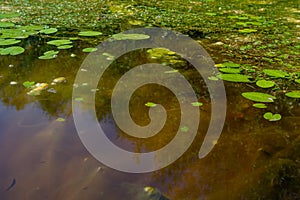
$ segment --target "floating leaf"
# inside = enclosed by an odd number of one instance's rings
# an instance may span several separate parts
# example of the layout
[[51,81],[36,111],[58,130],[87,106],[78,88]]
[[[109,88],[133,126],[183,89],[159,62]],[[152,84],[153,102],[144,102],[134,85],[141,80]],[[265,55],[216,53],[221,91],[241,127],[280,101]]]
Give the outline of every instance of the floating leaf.
[[238,31],[241,33],[250,33],[257,32],[257,30],[255,29],[242,29]]
[[58,53],[59,53],[59,51],[49,50],[51,51],[44,52],[44,55],[37,57],[40,59],[52,59],[56,58]]
[[0,14],[0,19],[7,18],[13,18],[18,17],[21,15],[18,13],[4,13]]
[[148,102],[144,105],[148,107],[154,107],[158,105],[152,102]]
[[201,102],[192,102],[192,104],[191,102],[192,106],[199,107],[203,105],[203,103]]
[[25,50],[24,48],[17,46],[13,46],[11,47],[5,48],[0,50],[0,55],[18,55],[24,52]]
[[80,36],[97,36],[102,35],[102,33],[97,31],[83,31],[78,34]]
[[141,34],[125,34],[122,33],[118,34],[112,35],[112,39],[117,40],[142,40],[150,38],[150,36],[149,35]]
[[271,121],[278,121],[282,118],[280,114],[274,114],[270,112],[268,112],[264,114],[263,117],[268,120]]
[[84,100],[82,97],[78,97],[74,99],[75,101],[80,102]]
[[233,82],[250,82],[249,77],[250,79],[250,76],[238,74],[221,74],[216,77],[223,79],[222,80]]
[[268,69],[264,69],[263,71],[266,75],[276,78],[283,78],[289,75],[288,73],[280,70]]
[[51,51],[44,52],[44,55],[51,56],[56,55],[60,52],[59,51],[49,50]]
[[23,86],[25,86],[27,88],[32,88],[30,87],[34,86],[35,82],[33,81],[29,82],[31,81],[25,81],[24,83],[23,81]]
[[274,81],[260,80],[256,82],[256,85],[262,88],[270,88],[274,86],[275,84],[275,82]]
[[300,79],[296,79],[294,80],[295,82],[300,84]]
[[16,25],[14,23],[10,22],[1,22],[0,20],[0,28],[14,27]]
[[264,102],[262,103],[269,102],[274,102],[274,99],[276,99],[276,97],[265,93],[257,92],[246,92],[242,93],[242,96],[250,100],[258,102]]
[[256,103],[252,105],[254,106],[252,107],[261,108],[267,108],[267,106],[263,103]]
[[3,39],[1,40],[0,38],[0,45],[11,45],[16,44],[22,41],[19,40],[13,39]]
[[300,90],[295,90],[297,91],[292,91],[285,94],[287,96],[291,98],[300,98]]
[[57,47],[59,49],[69,49],[73,47],[73,45],[62,45]]
[[208,79],[214,81],[218,81],[219,79],[217,77],[213,76],[209,76]]
[[81,51],[89,53],[91,52],[94,52],[98,50],[97,48],[85,48]]
[[78,40],[80,38],[76,37],[70,37],[69,40]]
[[53,40],[46,43],[48,44],[58,46],[71,44],[73,42],[69,40]]
[[60,117],[56,119],[56,121],[60,122],[64,122],[67,121],[63,118]]
[[240,67],[240,64],[235,63],[231,62],[227,62],[223,63],[217,64],[214,66],[219,67],[223,67],[236,68]]
[[47,29],[44,29],[38,32],[45,34],[52,34],[57,32],[59,30],[56,28],[51,28]]
[[225,67],[227,68],[221,68],[218,70],[224,73],[226,73],[237,74],[241,72],[242,71],[238,68],[231,68]]
[[179,129],[183,132],[188,132],[189,128],[186,126],[184,126]]

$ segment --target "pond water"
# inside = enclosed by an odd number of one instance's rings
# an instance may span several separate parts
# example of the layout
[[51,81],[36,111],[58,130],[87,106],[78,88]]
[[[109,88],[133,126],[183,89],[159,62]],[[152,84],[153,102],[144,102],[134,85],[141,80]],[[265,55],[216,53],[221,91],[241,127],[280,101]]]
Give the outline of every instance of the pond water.
[[[25,53],[15,56],[0,56],[0,199],[8,200],[25,199],[64,199],[73,200],[86,199],[90,200],[109,199],[154,200],[159,198],[150,197],[144,189],[145,185],[156,188],[165,196],[172,200],[221,199],[300,199],[300,103],[298,98],[288,98],[284,93],[289,89],[299,89],[299,85],[277,78],[280,88],[276,90],[258,88],[254,83],[242,83],[224,82],[227,96],[227,114],[223,130],[213,149],[206,157],[199,159],[198,153],[209,125],[211,116],[211,101],[208,90],[203,80],[189,64],[169,54],[157,60],[150,57],[148,48],[131,52],[115,60],[100,80],[96,90],[91,91],[96,97],[96,115],[108,138],[115,144],[127,150],[137,152],[147,152],[159,149],[170,142],[179,128],[180,112],[179,103],[174,94],[166,88],[155,84],[150,84],[139,88],[130,99],[130,114],[135,123],[146,126],[150,121],[148,114],[149,108],[144,105],[148,102],[154,102],[163,105],[167,112],[167,122],[159,133],[151,138],[139,139],[129,136],[117,127],[112,114],[110,102],[113,88],[120,77],[134,67],[145,63],[166,62],[185,76],[193,86],[198,100],[204,105],[194,108],[200,110],[200,125],[194,141],[185,153],[171,165],[154,172],[142,174],[132,174],[120,172],[106,166],[94,158],[83,145],[77,132],[72,114],[72,88],[86,88],[89,83],[74,85],[75,76],[88,53],[81,52],[83,48],[94,46],[106,38],[102,36],[73,41],[74,47],[70,50],[61,50],[55,59],[46,60],[38,59],[45,52],[56,48],[45,43],[50,40],[73,37],[73,29],[67,28],[53,37],[30,36],[19,44],[25,48]],[[267,110],[254,108],[253,102],[243,97],[241,92],[260,91],[276,95],[277,100],[268,106]],[[213,34],[201,39],[200,43],[207,47],[214,59],[221,62],[229,58],[224,58],[224,49],[210,49],[211,40],[217,41]],[[31,89],[23,86],[26,81],[38,83],[48,83],[48,88],[41,91],[41,95],[27,95]],[[281,114],[282,120],[271,122],[262,117],[266,111]],[[65,81],[51,85],[55,78],[64,77]],[[289,62],[295,65],[296,57],[293,53]],[[85,103],[85,97],[79,97],[74,101]],[[242,53],[238,52],[235,61],[242,60]],[[299,73],[299,68],[292,68],[293,72]],[[293,42],[296,36],[289,39]],[[224,33],[219,33],[220,38]]]

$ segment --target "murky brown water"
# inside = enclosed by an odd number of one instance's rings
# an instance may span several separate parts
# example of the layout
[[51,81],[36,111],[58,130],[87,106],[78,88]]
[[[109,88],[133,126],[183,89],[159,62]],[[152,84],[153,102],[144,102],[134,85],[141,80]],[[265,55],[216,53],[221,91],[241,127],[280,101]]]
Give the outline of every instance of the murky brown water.
[[[209,155],[202,159],[198,159],[198,152],[207,129],[210,118],[210,100],[207,96],[207,91],[198,76],[191,76],[190,81],[196,84],[198,99],[205,104],[199,108],[201,113],[200,126],[195,140],[187,152],[173,164],[161,170],[152,173],[142,174],[127,174],[116,171],[105,166],[92,157],[87,151],[81,142],[74,126],[71,109],[71,99],[74,77],[85,56],[78,52],[76,58],[69,58],[69,53],[63,52],[56,59],[47,61],[34,59],[34,54],[23,55],[16,57],[0,57],[0,64],[0,92],[1,99],[0,113],[0,199],[10,200],[23,199],[65,199],[72,200],[87,199],[91,200],[106,199],[112,200],[123,199],[141,200],[146,198],[143,191],[144,186],[152,186],[157,188],[164,194],[174,200],[192,199],[296,199],[300,198],[299,165],[300,148],[299,143],[300,109],[298,100],[289,100],[285,104],[277,103],[271,108],[282,113],[283,119],[279,122],[268,122],[262,117],[263,111],[252,107],[252,103],[241,96],[241,91],[253,91],[252,86],[240,84],[226,84],[228,107],[226,122],[221,137]],[[139,124],[144,125],[149,123],[148,110],[144,105],[147,101],[159,99],[159,103],[165,106],[168,114],[168,121],[159,135],[148,139],[135,139],[126,135],[115,126],[110,111],[110,103],[111,85],[128,69],[117,66],[136,65],[148,60],[142,53],[135,53],[135,59],[129,60],[125,58],[114,65],[102,80],[103,86],[96,96],[98,100],[96,104],[98,119],[107,131],[108,137],[119,146],[129,149],[142,152],[160,148],[172,139],[177,130],[180,113],[176,99],[172,93],[165,88],[155,85],[139,88],[132,98],[130,106],[132,111],[132,118]],[[32,97],[27,95],[28,90],[21,84],[25,81],[31,81],[52,83],[53,78],[65,76],[68,82],[52,86],[58,93],[51,93],[44,91],[41,96]],[[59,116],[67,120],[63,122],[55,121]],[[19,85],[9,85],[10,81],[17,81]],[[188,70],[183,70],[188,75],[194,74]],[[15,184],[8,189],[15,179]],[[14,67],[7,67],[12,63]]]

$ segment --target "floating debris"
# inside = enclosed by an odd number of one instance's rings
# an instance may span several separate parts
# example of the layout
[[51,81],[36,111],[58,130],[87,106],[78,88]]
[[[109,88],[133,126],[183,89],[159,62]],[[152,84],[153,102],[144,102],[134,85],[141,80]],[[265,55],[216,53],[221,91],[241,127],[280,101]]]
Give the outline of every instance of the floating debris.
[[47,91],[51,93],[57,94],[56,93],[58,92],[53,88],[49,88]]
[[11,80],[10,85],[16,85],[19,84],[15,81],[12,81]]
[[55,78],[52,82],[51,85],[56,85],[58,83],[65,83],[66,82],[66,78],[64,77],[57,77],[59,78]]
[[34,96],[39,95],[40,95],[41,91],[45,90],[46,88],[47,90],[48,84],[46,83],[38,83],[33,87],[35,88],[31,90],[26,94]]
[[14,66],[15,65],[11,64],[7,67],[11,68],[14,67]]

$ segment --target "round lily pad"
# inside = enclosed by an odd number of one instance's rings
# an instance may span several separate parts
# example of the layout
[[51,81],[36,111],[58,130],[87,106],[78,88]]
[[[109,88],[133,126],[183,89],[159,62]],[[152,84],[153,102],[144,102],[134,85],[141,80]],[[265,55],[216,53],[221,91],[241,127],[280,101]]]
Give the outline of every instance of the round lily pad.
[[2,49],[1,48],[0,55],[18,55],[24,52],[25,50],[24,48],[17,46],[11,46],[13,47],[10,47]]
[[92,52],[97,51],[97,48],[85,48],[81,51],[89,53]]
[[291,98],[300,98],[300,90],[295,90],[297,91],[292,91],[285,94],[287,96]]
[[11,45],[16,44],[22,41],[14,39],[3,39],[1,40],[0,41],[0,45],[4,45],[2,46],[7,45]]
[[111,37],[115,40],[142,40],[150,38],[150,36],[149,35],[141,34],[127,34],[119,33],[121,34],[116,34]]
[[256,82],[256,85],[262,88],[270,88],[274,86],[275,84],[275,82],[273,81],[264,80],[260,80]]
[[276,97],[265,93],[257,92],[245,92],[241,94],[243,95],[242,96],[248,99],[253,101],[265,103],[270,102],[274,102],[274,99],[276,99]]
[[16,25],[14,23],[10,22],[0,22],[0,28],[14,27]]
[[7,18],[13,18],[18,17],[21,15],[18,13],[4,13],[0,14],[0,19]]
[[266,75],[276,78],[283,78],[289,75],[288,73],[280,70],[268,69],[264,69],[263,71]]
[[48,44],[58,46],[67,45],[72,43],[72,41],[68,40],[53,40],[46,43]]
[[236,74],[221,74],[216,77],[223,79],[222,80],[233,82],[250,82],[249,77],[250,79],[250,77],[246,75]]
[[83,31],[78,34],[80,36],[97,36],[102,35],[102,33],[97,31]]
[[252,105],[254,106],[252,107],[261,108],[267,108],[267,106],[263,103],[256,103]]
[[226,73],[237,74],[241,72],[242,71],[238,68],[229,68],[225,67],[227,68],[221,68],[218,70],[224,73]]
[[59,30],[55,28],[50,28],[48,29],[44,29],[38,32],[45,34],[52,34],[57,32]]
[[69,49],[73,47],[73,45],[62,45],[57,47],[59,49]]
[[269,121],[278,121],[282,118],[280,114],[274,114],[270,112],[268,112],[264,114],[263,117]]

